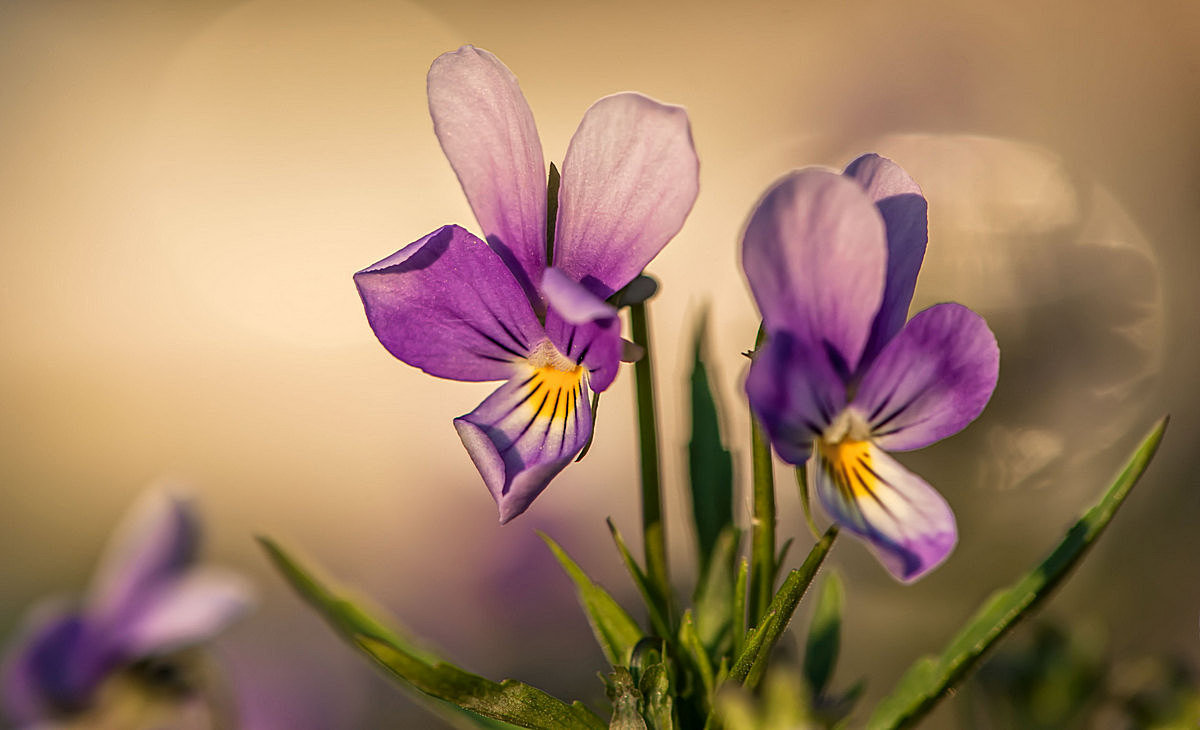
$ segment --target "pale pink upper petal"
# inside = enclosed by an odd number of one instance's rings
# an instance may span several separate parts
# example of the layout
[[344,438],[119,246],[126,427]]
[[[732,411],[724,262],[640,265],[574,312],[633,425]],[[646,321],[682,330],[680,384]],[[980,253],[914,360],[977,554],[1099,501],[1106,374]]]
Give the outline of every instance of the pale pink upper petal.
[[875,205],[857,182],[830,171],[811,168],[792,172],[776,183],[763,197],[751,217],[744,234],[742,255],[745,272],[768,332],[787,330],[816,350],[824,350],[837,360],[840,371],[853,373],[862,354],[883,295],[887,251],[884,223]]
[[533,292],[545,265],[547,186],[544,159],[533,115],[512,72],[490,52],[469,45],[437,57],[429,71],[427,85],[430,111],[437,137],[460,182],[489,244],[500,254],[527,292]]
[[680,229],[698,194],[698,164],[686,111],[681,107],[662,104],[637,93],[620,93],[600,99],[585,114],[572,139],[563,162],[553,264],[574,279],[607,296],[633,279]]
[[101,560],[89,591],[87,612],[98,624],[107,625],[119,624],[140,606],[148,594],[154,592],[162,583],[172,580],[190,567],[198,552],[200,539],[199,524],[191,503],[185,499],[162,491],[151,491],[140,497],[114,532]]

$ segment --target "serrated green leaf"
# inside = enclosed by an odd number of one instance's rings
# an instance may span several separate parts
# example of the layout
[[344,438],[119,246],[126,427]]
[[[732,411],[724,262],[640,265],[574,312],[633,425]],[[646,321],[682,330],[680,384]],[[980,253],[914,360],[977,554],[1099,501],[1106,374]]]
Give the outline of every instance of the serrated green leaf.
[[745,644],[730,672],[730,678],[741,683],[749,689],[755,689],[765,672],[771,652],[786,628],[796,608],[815,576],[837,537],[838,528],[833,524],[813,547],[801,567],[790,572],[779,590],[772,599],[761,621],[747,636]]
[[476,727],[493,729],[505,727],[538,728],[576,728],[590,730],[603,730],[607,724],[579,702],[570,705],[536,688],[511,680],[498,683],[460,669],[415,646],[326,582],[318,579],[272,540],[260,537],[259,541],[274,564],[295,590],[342,637],[407,685],[437,700],[441,709],[454,708],[460,719],[470,720]]
[[1168,421],[1165,417],[1152,429],[1104,496],[1075,523],[1064,538],[1043,562],[1009,588],[994,594],[965,626],[939,657],[923,657],[905,673],[897,686],[877,707],[868,724],[872,730],[911,726],[928,712],[959,681],[970,671],[988,649],[1037,606],[1066,576],[1101,534],[1151,461],[1161,441]]
[[693,335],[693,363],[690,381],[691,409],[691,437],[688,445],[689,467],[694,525],[699,545],[699,563],[702,569],[707,563],[721,532],[733,524],[733,485],[732,458],[721,437],[716,394],[711,385],[703,356],[708,317],[703,313]]
[[543,533],[539,533],[576,586],[579,598],[597,641],[612,667],[628,667],[633,648],[645,635],[634,619],[600,586],[592,581],[555,541]]
[[837,661],[840,645],[841,612],[844,601],[844,592],[842,582],[836,571],[830,571],[823,583],[809,628],[803,665],[805,676],[814,695],[819,696],[825,692]]
[[693,598],[693,612],[696,632],[713,662],[731,650],[734,630],[735,612],[735,574],[734,570],[740,534],[736,528],[731,526],[723,530],[712,550],[711,558],[707,566],[701,571]]
[[620,533],[610,518],[606,521],[615,544],[634,583],[643,599],[653,629],[660,636],[670,636],[670,628],[660,608],[664,603],[661,598],[656,595],[654,586],[651,585],[646,574],[628,548]]

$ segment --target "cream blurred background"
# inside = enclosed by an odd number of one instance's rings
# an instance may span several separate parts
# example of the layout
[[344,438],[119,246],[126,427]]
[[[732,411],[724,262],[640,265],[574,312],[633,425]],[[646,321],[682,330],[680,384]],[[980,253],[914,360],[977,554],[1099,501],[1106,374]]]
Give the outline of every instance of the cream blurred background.
[[[249,573],[261,586],[261,609],[220,644],[250,694],[283,714],[260,727],[431,728],[437,723],[334,640],[269,570],[250,537],[260,532],[284,539],[381,603],[468,668],[494,678],[515,676],[560,694],[600,702],[602,661],[564,578],[532,531],[547,530],[616,593],[635,601],[603,523],[605,515],[638,540],[630,373],[603,396],[595,446],[585,461],[564,472],[525,516],[503,528],[449,421],[473,408],[493,387],[435,380],[390,358],[367,329],[350,275],[446,222],[478,228],[432,133],[424,98],[424,73],[437,54],[470,42],[495,52],[519,77],[538,122],[548,161],[559,161],[581,114],[596,97],[630,88],[688,107],[702,164],[701,195],[684,230],[649,268],[664,283],[652,310],[676,579],[688,585],[682,426],[690,325],[707,305],[727,436],[743,458],[749,442],[740,385],[757,318],[737,264],[740,228],[759,194],[786,169],[811,164],[842,166],[865,150],[887,154],[912,172],[930,199],[931,239],[915,306],[953,298],[987,315],[1002,345],[1001,381],[990,409],[965,433],[904,460],[942,490],[959,515],[961,544],[946,566],[912,588],[895,585],[859,544],[845,540],[831,561],[846,574],[850,607],[840,683],[869,674],[868,707],[918,653],[937,649],[985,595],[1043,555],[1161,413],[1174,415],[1162,453],[1099,547],[1044,614],[1105,624],[1116,657],[1173,651],[1200,665],[1199,460],[1196,454],[1200,213],[1200,3],[1178,2],[834,3],[434,2],[6,2],[0,5],[0,574],[0,639],[38,597],[81,591],[106,534],[147,484],[179,484],[197,496],[208,524],[210,557]],[[807,545],[789,472],[779,469],[782,532]],[[929,725],[950,728],[958,717],[952,701]]]

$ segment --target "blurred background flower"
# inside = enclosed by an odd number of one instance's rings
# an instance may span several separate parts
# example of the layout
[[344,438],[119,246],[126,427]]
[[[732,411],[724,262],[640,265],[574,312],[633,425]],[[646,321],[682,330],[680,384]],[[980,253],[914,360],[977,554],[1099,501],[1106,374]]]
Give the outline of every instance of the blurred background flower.
[[[725,396],[727,435],[745,457],[748,427],[739,392],[758,319],[736,262],[741,228],[761,190],[789,168],[819,163],[839,168],[866,150],[901,163],[930,199],[930,241],[913,308],[957,300],[986,316],[1003,350],[1000,383],[986,414],[952,441],[902,459],[939,489],[956,511],[962,539],[947,564],[916,586],[899,589],[863,548],[848,541],[832,554],[845,576],[848,609],[838,682],[871,672],[864,707],[889,688],[913,655],[939,646],[990,590],[1041,556],[1161,411],[1176,416],[1160,457],[1088,562],[1045,610],[1052,616],[1086,616],[1113,628],[1107,650],[1119,657],[1176,652],[1198,663],[1195,516],[1200,513],[1196,383],[1200,248],[1200,5],[1182,0],[1144,6],[1114,2],[765,2],[722,4],[403,2],[192,2],[50,0],[0,6],[0,238],[0,337],[0,515],[0,636],[9,637],[34,599],[86,579],[105,535],[145,480],[165,473],[194,485],[215,538],[208,555],[253,577],[263,587],[260,610],[221,644],[252,673],[272,676],[259,695],[291,709],[328,694],[329,727],[431,727],[430,717],[338,644],[269,571],[249,536],[263,531],[296,545],[443,647],[451,658],[492,678],[515,674],[550,691],[600,701],[600,656],[579,613],[544,611],[572,591],[549,560],[503,581],[541,524],[599,580],[633,599],[601,517],[609,514],[630,538],[637,530],[631,378],[620,378],[601,403],[595,447],[518,523],[504,527],[449,422],[483,399],[491,387],[444,383],[396,365],[371,337],[350,278],[353,271],[447,221],[472,217],[431,133],[423,79],[432,59],[467,42],[492,50],[518,72],[547,150],[563,150],[584,109],[602,94],[631,89],[687,106],[702,164],[700,197],[683,231],[651,266],[664,285],[654,302],[670,523],[683,515],[684,322],[710,304],[715,377]],[[797,498],[780,492],[782,531],[805,538]],[[692,538],[678,527],[669,535],[678,555]],[[952,708],[932,718],[931,728],[955,722]]]

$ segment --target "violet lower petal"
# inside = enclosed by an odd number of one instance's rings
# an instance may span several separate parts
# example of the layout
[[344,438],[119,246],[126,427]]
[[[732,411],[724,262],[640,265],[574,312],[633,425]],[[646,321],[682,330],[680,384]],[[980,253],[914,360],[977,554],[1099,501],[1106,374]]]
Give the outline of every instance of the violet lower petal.
[[571,141],[563,161],[553,265],[606,297],[634,279],[680,229],[698,194],[698,164],[686,111],[680,107],[662,104],[640,94],[629,92],[601,98],[586,112]]
[[184,498],[161,491],[151,491],[140,497],[114,532],[105,550],[89,591],[86,608],[87,615],[98,624],[118,624],[127,620],[162,583],[173,580],[195,560],[200,544],[199,523],[191,503]]
[[252,605],[252,592],[246,581],[236,574],[212,568],[196,568],[161,588],[156,595],[149,596],[136,617],[124,625],[109,627],[126,659],[161,654],[201,643],[213,638],[234,621],[246,613]]
[[103,640],[81,614],[59,605],[41,609],[16,642],[7,649],[3,677],[3,711],[0,715],[19,727],[33,725],[57,714],[81,709],[89,703],[106,675],[117,663]]
[[928,240],[928,226],[927,203],[919,186],[899,165],[876,154],[865,154],[848,165],[843,174],[859,182],[876,205],[885,223],[887,243],[886,283],[880,308],[873,322],[860,371],[869,363],[905,323]]
[[960,431],[980,414],[991,396],[998,378],[999,353],[995,338],[982,317],[959,303],[941,303],[918,313],[883,350],[864,375],[853,404],[870,425],[873,439],[884,449],[899,451],[920,448]]
[[511,268],[528,295],[536,297],[535,286],[545,265],[545,235],[547,209],[546,172],[541,144],[533,116],[513,73],[491,53],[469,45],[437,57],[428,72],[427,85],[430,111],[437,137],[489,242]]
[[742,253],[744,269],[768,333],[786,329],[802,339],[832,350],[841,359],[840,370],[854,372],[864,348],[883,294],[886,258],[886,240],[883,220],[873,202],[856,182],[830,171],[810,168],[790,173],[775,184],[760,201],[744,232]]
[[808,480],[824,509],[837,524],[866,540],[882,563],[893,576],[904,582],[915,581],[945,560],[957,542],[957,531],[953,512],[940,494],[918,476],[909,472],[879,447],[869,442],[843,442],[836,445],[823,444],[815,450],[807,466]]
[[397,358],[435,376],[462,381],[502,380],[511,377],[515,363],[524,360],[534,343],[545,336],[526,295],[503,261],[488,245],[459,226],[445,226],[354,275],[369,323],[381,343]]
[[489,396],[474,411],[455,420],[455,426],[463,443],[497,503],[501,524],[522,513],[545,488],[553,477],[572,461],[588,440],[592,425],[587,377],[583,366],[567,369],[569,364],[560,361],[529,365]]
[[750,405],[756,417],[766,430],[776,451],[783,460],[792,464],[803,464],[810,454],[813,442],[832,422],[845,405],[845,389],[840,378],[824,353],[813,349],[805,341],[786,331],[773,333],[764,345],[759,348],[750,367],[745,386]]

